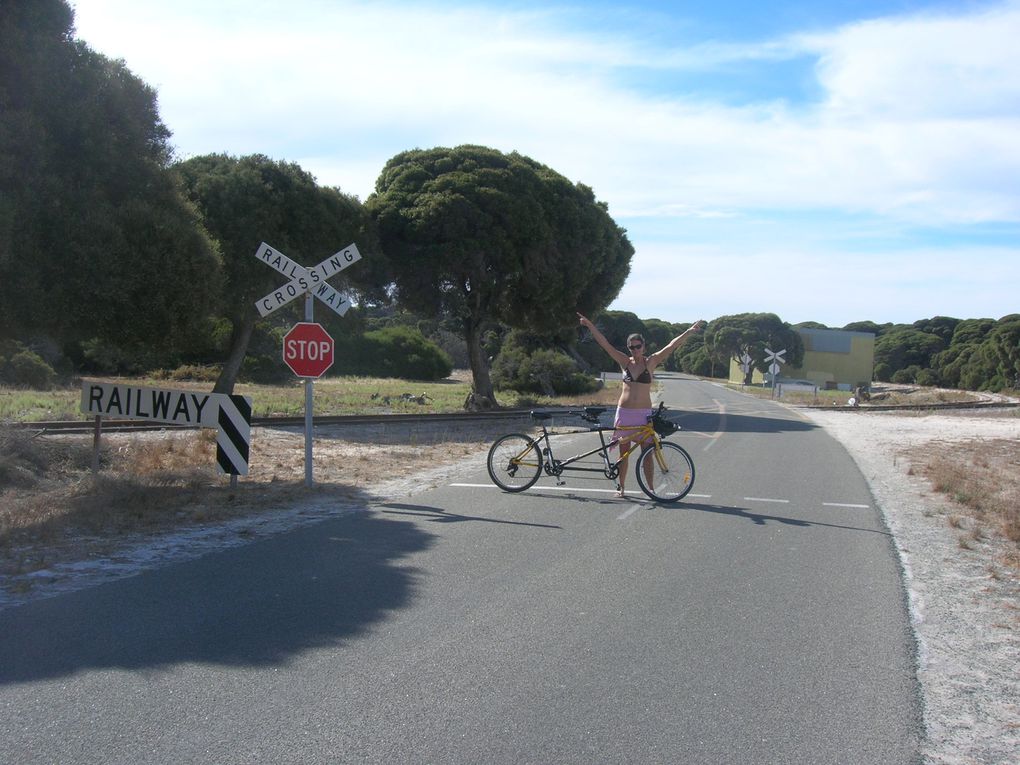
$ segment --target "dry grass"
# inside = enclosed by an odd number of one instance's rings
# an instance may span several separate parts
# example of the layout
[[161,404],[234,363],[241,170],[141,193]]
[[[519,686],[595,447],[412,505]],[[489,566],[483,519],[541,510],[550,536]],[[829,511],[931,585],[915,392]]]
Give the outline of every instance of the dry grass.
[[252,439],[251,474],[231,489],[228,477],[217,474],[214,464],[215,438],[213,431],[114,434],[104,435],[100,474],[91,475],[92,436],[32,437],[23,431],[0,427],[0,577],[7,578],[46,568],[54,563],[109,554],[128,538],[253,515],[286,507],[300,498],[330,496],[351,497],[384,481],[404,477],[476,453],[495,438],[495,429],[486,427],[467,432],[441,432],[367,440],[317,433],[313,448],[315,487],[304,486],[304,432],[255,429]]
[[1009,542],[1002,563],[1020,570],[1020,442],[1007,439],[988,439],[958,442],[935,453],[928,451],[915,457],[921,473],[930,480],[934,489],[952,499],[965,513],[965,518],[959,513],[950,514],[948,521],[951,526],[961,532],[960,546],[970,550],[990,534],[1000,535]]
[[[263,428],[252,431],[251,474],[231,489],[228,478],[216,473],[214,432],[171,432],[103,435],[100,474],[92,476],[92,436],[39,436],[0,425],[0,580],[10,588],[11,577],[48,567],[53,563],[109,554],[130,537],[219,522],[282,508],[310,495],[350,497],[390,479],[406,477],[479,451],[505,430],[505,423],[456,431],[448,429],[430,432],[401,431],[328,433],[318,428],[313,451],[315,487],[305,488],[304,432]],[[430,398],[427,406],[410,405],[409,412],[458,411],[469,388],[470,373],[460,369],[446,381],[427,385],[391,380],[340,378],[320,381],[316,387],[316,413],[376,412],[379,403],[391,398],[389,412],[398,405],[401,391],[425,389]],[[78,391],[63,391],[66,401],[0,390],[0,413],[13,419],[31,420],[74,413]],[[266,412],[290,411],[291,399],[303,402],[302,388],[298,384],[248,391]],[[521,406],[615,403],[619,390],[612,385],[582,399],[502,402]],[[204,383],[193,383],[196,390],[209,387]]]

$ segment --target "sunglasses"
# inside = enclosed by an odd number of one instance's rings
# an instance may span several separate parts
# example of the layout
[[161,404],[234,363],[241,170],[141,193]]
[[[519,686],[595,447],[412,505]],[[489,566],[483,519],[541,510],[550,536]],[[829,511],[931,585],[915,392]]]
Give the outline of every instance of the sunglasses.
[[635,344],[633,345],[629,345],[628,348],[631,349],[639,349],[643,347],[643,344]]

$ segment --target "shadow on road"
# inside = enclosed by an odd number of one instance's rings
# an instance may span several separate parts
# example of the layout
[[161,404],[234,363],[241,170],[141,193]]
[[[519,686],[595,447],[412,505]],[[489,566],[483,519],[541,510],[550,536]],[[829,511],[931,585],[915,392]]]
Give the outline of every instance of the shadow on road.
[[184,662],[232,665],[274,665],[310,648],[341,643],[366,631],[390,612],[407,606],[415,598],[417,571],[396,563],[406,556],[429,548],[435,538],[416,525],[371,514],[352,513],[249,544],[78,592],[34,602],[5,611],[0,618],[0,685],[66,676],[91,669],[153,670]]
[[470,521],[554,529],[559,529],[563,527],[555,525],[498,519],[452,513],[438,507],[397,503],[385,503],[373,506],[382,513],[408,515],[439,523],[453,523]]
[[889,537],[890,533],[884,530],[874,529],[815,521],[807,521],[803,519],[757,513],[746,508],[698,503],[683,502],[675,505],[656,505],[663,509],[692,510],[718,514],[748,520],[757,525],[767,525],[771,522],[786,525],[806,528],[811,527],[826,527],[871,533]]
[[786,432],[806,432],[820,429],[817,425],[802,419],[753,415],[734,413],[726,413],[677,410],[671,413],[671,419],[679,423],[682,429],[677,435],[682,437],[684,431],[700,433],[734,432],[770,434]]

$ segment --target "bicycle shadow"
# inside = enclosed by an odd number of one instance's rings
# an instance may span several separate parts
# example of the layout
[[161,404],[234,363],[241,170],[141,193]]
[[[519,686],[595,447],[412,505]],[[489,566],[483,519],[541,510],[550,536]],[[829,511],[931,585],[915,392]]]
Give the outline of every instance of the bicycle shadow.
[[558,525],[508,520],[488,517],[472,516],[449,512],[439,507],[398,503],[383,503],[373,505],[373,509],[385,514],[401,515],[410,516],[433,522],[444,523],[479,522],[562,530],[562,527]]
[[870,533],[888,537],[892,536],[890,532],[877,529],[831,523],[814,520],[810,521],[798,518],[753,512],[747,508],[743,507],[719,505],[706,503],[686,502],[671,504],[648,502],[649,506],[657,509],[670,510],[692,510],[747,520],[756,525],[765,526],[772,522],[784,525],[804,528],[823,527]]

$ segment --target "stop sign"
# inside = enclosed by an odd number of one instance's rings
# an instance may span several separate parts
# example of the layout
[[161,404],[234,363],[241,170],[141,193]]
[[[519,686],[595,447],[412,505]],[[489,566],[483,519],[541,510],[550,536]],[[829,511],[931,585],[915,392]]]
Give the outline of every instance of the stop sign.
[[283,359],[288,366],[297,376],[317,378],[333,365],[334,357],[334,340],[318,323],[301,322],[294,325],[284,337],[283,348]]

